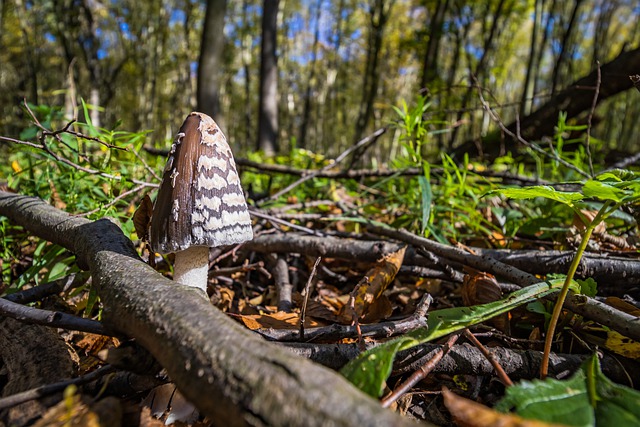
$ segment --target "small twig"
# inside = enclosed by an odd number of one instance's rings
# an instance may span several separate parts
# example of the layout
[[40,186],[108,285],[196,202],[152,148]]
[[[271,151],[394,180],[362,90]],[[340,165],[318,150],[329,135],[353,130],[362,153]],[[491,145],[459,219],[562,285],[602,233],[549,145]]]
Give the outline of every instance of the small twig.
[[26,304],[40,300],[48,296],[79,287],[86,283],[89,277],[89,273],[85,272],[83,273],[74,273],[55,281],[43,284],[11,294],[5,296],[4,299],[17,304]]
[[501,381],[505,386],[509,386],[513,385],[513,383],[504,370],[493,355],[468,329],[464,329],[464,336],[473,344],[478,348],[491,364],[494,368],[497,374]]
[[130,150],[143,165],[145,169],[148,172],[158,181],[162,181],[162,178],[158,175],[154,169],[149,166],[145,159],[141,156],[137,150],[133,149]]
[[595,176],[592,159],[592,156],[590,148],[590,141],[592,125],[592,120],[594,115],[598,100],[601,84],[601,71],[600,62],[596,60],[597,70],[597,78],[591,108],[590,108],[587,120],[586,138],[585,145],[587,155],[589,163],[590,171],[592,177]]
[[294,188],[311,179],[317,177],[320,173],[325,171],[334,167],[346,158],[351,153],[367,143],[372,139],[377,138],[385,132],[386,132],[386,128],[380,128],[370,135],[364,138],[356,144],[347,149],[331,162],[327,165],[320,169],[302,177],[286,187],[267,198],[265,201],[271,201],[276,199],[290,191]]
[[453,346],[461,334],[461,332],[451,335],[445,344],[433,355],[431,359],[416,371],[403,383],[381,401],[381,405],[386,408],[388,407],[420,381],[424,379],[432,371],[442,358]]
[[[38,144],[11,138],[4,137],[0,137],[0,139],[42,150],[53,158],[56,162],[65,164],[84,173],[118,181],[120,181],[124,178],[121,176],[109,174],[98,170],[85,167],[57,154],[45,143],[44,139]],[[159,185],[135,179],[130,179],[133,183],[147,187],[157,188]],[[28,106],[25,106],[30,113],[38,127],[43,128],[42,126]]]
[[317,230],[315,230],[285,221],[271,215],[266,214],[255,209],[249,208],[250,215],[270,221],[274,223],[295,229],[316,236],[322,237],[325,235]]
[[105,205],[99,207],[90,211],[74,215],[78,217],[85,217],[95,213],[99,212],[104,209],[106,209],[116,204],[123,199],[132,194],[139,192],[147,186],[145,185],[139,185],[131,189],[121,193],[117,196],[110,202]]
[[307,282],[305,286],[305,296],[302,308],[301,309],[299,328],[299,334],[300,340],[304,339],[305,332],[304,327],[305,318],[307,306],[311,291],[310,291],[312,280],[315,275],[317,267],[321,261],[322,257],[317,257],[317,258],[311,271]]
[[[224,268],[217,268],[209,271],[209,276],[215,277],[218,276],[228,276],[235,273],[242,272],[247,272],[251,271],[264,269],[264,261],[260,261],[250,264],[245,264],[237,266]],[[271,274],[267,272],[267,278],[271,278]]]
[[109,336],[114,335],[106,329],[102,323],[94,320],[82,318],[65,313],[28,307],[0,298],[0,314],[17,320],[22,322],[60,328],[80,331]]
[[276,254],[269,254],[269,256],[274,258],[272,272],[276,289],[277,299],[277,307],[278,311],[289,313],[291,312],[293,307],[292,294],[293,287],[290,281],[289,274],[289,267],[284,257]]
[[[416,329],[426,326],[426,314],[432,301],[432,297],[426,293],[418,304],[414,313],[405,319],[377,323],[373,324],[361,325],[360,333],[363,337],[380,338],[386,338],[397,335],[406,333]],[[358,336],[358,329],[354,326],[333,324],[323,327],[309,328],[305,330],[305,342],[320,341],[336,341],[345,338],[353,338]],[[281,329],[261,329],[256,331],[266,338],[277,341],[284,342],[293,342],[300,341],[300,334],[296,331]]]
[[538,145],[524,139],[520,132],[518,119],[518,128],[516,133],[512,132],[503,122],[501,118],[491,107],[485,99],[479,86],[478,87],[478,96],[483,107],[493,121],[497,123],[501,130],[507,135],[516,140],[525,146],[530,148],[542,155],[560,163],[570,169],[587,178],[591,177],[590,175],[560,157],[556,155],[555,156],[542,149]]
[[110,365],[105,365],[90,373],[77,378],[46,385],[12,395],[4,398],[0,398],[0,410],[7,409],[26,402],[54,394],[62,391],[71,385],[81,385],[89,383],[114,372],[115,372],[115,368]]

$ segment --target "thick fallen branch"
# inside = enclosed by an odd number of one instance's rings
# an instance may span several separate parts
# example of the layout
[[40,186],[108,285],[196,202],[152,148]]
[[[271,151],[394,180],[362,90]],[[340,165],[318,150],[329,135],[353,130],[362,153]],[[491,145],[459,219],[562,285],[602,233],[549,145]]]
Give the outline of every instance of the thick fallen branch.
[[[432,372],[450,375],[468,375],[495,376],[494,368],[478,348],[468,344],[454,345]],[[286,348],[297,354],[334,369],[339,369],[360,354],[357,343],[348,344],[285,343]],[[515,380],[536,378],[539,374],[542,352],[534,350],[513,349],[502,347],[492,347],[489,351],[510,377]],[[637,385],[640,380],[638,363],[632,360],[605,354],[600,361],[603,371],[607,377],[618,383],[631,386]],[[392,375],[406,374],[417,369],[432,357],[433,353],[442,349],[440,344],[427,343],[399,353],[394,362]],[[550,357],[550,371],[553,377],[566,378],[575,372],[591,354],[564,354],[552,353]],[[375,343],[366,343],[367,349],[375,347]]]
[[104,324],[115,331],[133,337],[155,357],[188,399],[219,425],[411,425],[411,421],[380,407],[379,403],[362,393],[335,372],[293,355],[287,350],[267,342],[232,321],[202,298],[197,292],[166,279],[140,260],[131,243],[112,222],[104,218],[94,222],[69,215],[48,205],[40,199],[0,192],[0,213],[40,237],[63,246],[76,254],[80,265],[88,266],[104,306]]

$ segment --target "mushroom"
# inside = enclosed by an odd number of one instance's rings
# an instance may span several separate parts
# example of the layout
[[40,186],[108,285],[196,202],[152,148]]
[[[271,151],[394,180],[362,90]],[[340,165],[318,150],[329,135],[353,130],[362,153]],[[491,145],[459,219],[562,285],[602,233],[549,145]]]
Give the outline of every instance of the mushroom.
[[253,238],[251,221],[231,150],[224,135],[212,118],[202,113],[192,112],[186,118],[172,145],[163,174],[163,178],[153,210],[150,231],[150,242],[152,250],[160,254],[175,253],[174,280],[182,284],[199,288],[206,292],[209,255],[210,248],[242,243]]

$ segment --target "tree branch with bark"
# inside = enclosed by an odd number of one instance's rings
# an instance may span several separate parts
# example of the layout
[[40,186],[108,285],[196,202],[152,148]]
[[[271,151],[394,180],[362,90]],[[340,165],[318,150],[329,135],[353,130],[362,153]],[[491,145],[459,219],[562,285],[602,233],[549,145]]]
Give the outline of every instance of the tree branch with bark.
[[287,350],[266,341],[237,324],[211,305],[194,290],[178,285],[156,272],[139,258],[131,243],[116,225],[107,219],[92,221],[72,216],[49,205],[37,198],[0,192],[0,213],[39,237],[60,245],[76,254],[78,263],[91,271],[94,284],[104,305],[104,324],[109,329],[134,338],[158,360],[181,391],[198,409],[218,423],[228,425],[410,425],[411,421],[382,408],[376,401],[365,395],[336,373],[292,354]]

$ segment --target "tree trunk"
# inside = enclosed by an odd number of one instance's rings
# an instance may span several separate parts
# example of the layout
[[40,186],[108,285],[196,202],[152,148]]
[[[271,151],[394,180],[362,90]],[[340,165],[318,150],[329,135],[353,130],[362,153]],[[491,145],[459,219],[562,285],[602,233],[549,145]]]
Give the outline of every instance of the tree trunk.
[[426,51],[423,62],[422,76],[421,77],[420,88],[423,89],[438,76],[438,65],[440,41],[442,37],[445,12],[447,12],[449,0],[437,0],[432,16],[429,27],[429,38]]
[[[365,130],[372,117],[374,100],[377,94],[379,81],[379,62],[384,30],[386,25],[393,2],[388,0],[373,0],[369,7],[370,21],[371,25],[369,30],[366,66],[362,91],[362,98],[357,119],[353,144],[355,145],[364,135]],[[351,168],[358,161],[362,153],[362,150],[356,150],[353,155],[350,166]]]
[[538,30],[543,9],[543,0],[535,0],[534,5],[534,13],[532,17],[532,28],[530,44],[530,48],[524,84],[520,103],[519,114],[526,115],[530,113],[532,108],[534,95],[533,90],[532,77],[534,73],[536,53],[536,49],[538,45]]
[[197,89],[197,106],[198,110],[213,117],[224,131],[224,120],[221,113],[220,102],[220,88],[224,43],[224,29],[227,0],[208,0],[201,40],[201,44],[198,68]]
[[93,282],[104,305],[103,320],[113,330],[134,338],[153,355],[188,399],[217,425],[240,426],[244,425],[279,426],[283,425],[390,426],[415,425],[411,421],[381,407],[377,401],[365,395],[335,372],[303,359],[247,330],[215,308],[196,291],[167,279],[140,260],[131,243],[116,225],[105,218],[94,222],[61,211],[36,198],[0,192],[0,213],[38,236],[64,247],[75,253],[79,264],[91,270]]
[[306,140],[311,108],[311,96],[313,88],[316,84],[316,63],[320,29],[321,11],[322,0],[317,0],[316,7],[316,20],[314,32],[314,38],[312,47],[311,58],[309,65],[309,74],[305,91],[302,118],[299,134],[298,142],[298,146],[305,149],[307,146]]
[[266,156],[273,156],[278,150],[278,74],[276,50],[277,46],[277,20],[279,0],[264,0],[263,6],[260,81],[259,119],[258,140],[257,148],[265,152]]
[[560,44],[560,50],[552,75],[552,81],[551,85],[552,95],[555,94],[558,86],[560,75],[560,70],[566,61],[568,56],[569,42],[575,28],[578,15],[578,11],[583,0],[576,0],[574,7],[573,7],[569,22],[563,34],[562,40]]

